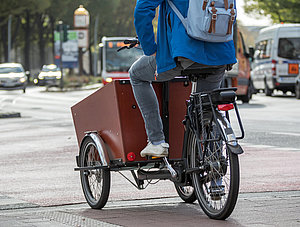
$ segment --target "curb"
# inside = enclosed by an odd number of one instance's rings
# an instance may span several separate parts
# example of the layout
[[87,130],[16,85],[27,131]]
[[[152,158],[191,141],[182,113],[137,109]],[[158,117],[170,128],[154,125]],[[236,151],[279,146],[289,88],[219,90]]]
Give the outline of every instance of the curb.
[[0,111],[0,118],[17,118],[21,117],[21,114],[18,112],[13,112],[1,113]]
[[103,85],[102,83],[95,83],[97,84],[93,84],[80,87],[66,87],[62,90],[58,87],[52,87],[46,88],[46,92],[67,92],[74,91],[87,90],[98,89],[104,86]]

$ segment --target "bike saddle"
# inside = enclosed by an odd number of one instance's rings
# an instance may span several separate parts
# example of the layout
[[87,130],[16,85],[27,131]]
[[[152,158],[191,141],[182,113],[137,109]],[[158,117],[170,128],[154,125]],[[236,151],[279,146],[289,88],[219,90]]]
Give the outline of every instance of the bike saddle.
[[213,74],[216,74],[219,69],[225,68],[225,65],[215,66],[211,66],[203,65],[196,63],[194,63],[194,64],[187,68],[181,71],[181,75],[184,76],[192,76],[190,75],[197,76],[205,76]]

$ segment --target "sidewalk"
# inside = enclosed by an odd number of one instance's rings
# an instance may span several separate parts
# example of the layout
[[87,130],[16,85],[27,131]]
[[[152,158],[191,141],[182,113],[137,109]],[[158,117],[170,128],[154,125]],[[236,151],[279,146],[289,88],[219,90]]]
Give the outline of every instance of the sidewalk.
[[[300,209],[299,205],[300,201],[300,191],[288,191],[286,192],[250,193],[240,194],[238,202],[232,215],[225,221],[220,221],[209,219],[203,212],[197,203],[191,204],[185,204],[177,197],[153,199],[122,201],[109,201],[103,210],[94,210],[89,208],[87,204],[80,204],[51,207],[36,207],[32,204],[6,197],[0,196],[0,227],[13,226],[20,226],[24,227],[35,226],[59,226],[142,226],[183,226],[187,227],[202,226],[277,226],[300,226]],[[23,206],[13,208],[12,203],[23,204]]]

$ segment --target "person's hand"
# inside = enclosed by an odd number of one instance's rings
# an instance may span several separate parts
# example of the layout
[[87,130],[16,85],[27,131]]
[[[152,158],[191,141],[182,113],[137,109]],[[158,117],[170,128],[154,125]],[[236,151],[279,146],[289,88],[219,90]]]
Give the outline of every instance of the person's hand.
[[156,51],[155,53],[150,56],[156,56]]

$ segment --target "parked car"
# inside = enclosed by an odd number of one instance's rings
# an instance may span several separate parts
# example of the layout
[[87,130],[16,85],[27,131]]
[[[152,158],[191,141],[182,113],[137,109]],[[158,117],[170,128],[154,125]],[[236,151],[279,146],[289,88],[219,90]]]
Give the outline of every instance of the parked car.
[[239,29],[235,25],[234,32],[234,40],[236,51],[236,57],[238,61],[239,62],[234,65],[232,70],[227,72],[226,76],[225,85],[227,87],[237,87],[237,98],[243,102],[243,103],[247,103],[251,100],[253,92],[254,92],[250,74],[250,59],[251,55],[249,54],[244,41],[243,36]]
[[299,99],[300,99],[300,75],[299,75],[296,80],[295,89],[296,98]]
[[0,64],[0,88],[6,90],[22,89],[24,93],[26,92],[27,80],[27,76],[22,65],[18,63],[2,63],[4,64]]
[[295,92],[295,86],[296,78],[299,74],[300,54],[300,24],[279,24],[281,25],[276,25],[262,29],[257,37],[251,75],[254,87],[259,90],[263,90],[267,96],[271,96],[274,90],[280,90],[284,93],[288,91]]
[[61,70],[55,64],[51,64],[49,65],[44,65],[41,70],[41,71],[35,79],[33,80],[34,84],[41,86],[58,86],[60,82],[61,76]]

